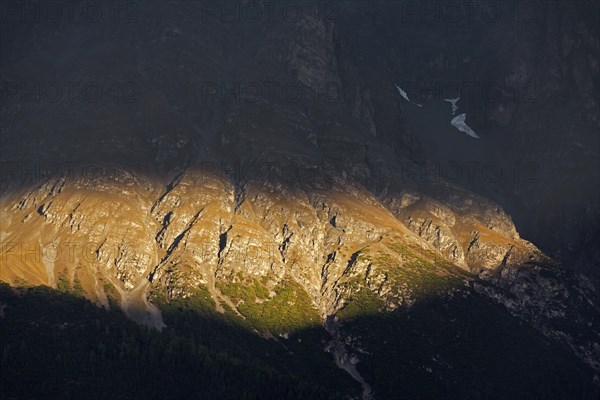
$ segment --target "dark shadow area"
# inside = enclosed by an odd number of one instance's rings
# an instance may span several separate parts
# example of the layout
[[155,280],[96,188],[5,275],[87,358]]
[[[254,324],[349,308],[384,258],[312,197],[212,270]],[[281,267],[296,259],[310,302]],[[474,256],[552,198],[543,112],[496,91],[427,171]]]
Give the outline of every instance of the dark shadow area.
[[[117,399],[188,398],[234,399],[339,399],[359,395],[361,387],[337,366],[323,348],[332,339],[321,326],[297,331],[287,339],[267,340],[241,326],[236,319],[207,308],[200,298],[161,304],[167,328],[160,332],[137,325],[118,311],[106,311],[79,297],[44,287],[14,289],[2,283],[0,289],[2,352],[2,394],[6,399],[62,398]],[[599,390],[592,382],[592,372],[572,356],[514,318],[503,308],[484,299],[438,299],[429,300],[389,314],[340,320],[341,334],[347,345],[360,350],[359,371],[372,387],[376,399],[596,399]]]
[[207,309],[196,299],[163,305],[166,328],[159,332],[136,324],[119,310],[107,311],[80,297],[45,287],[37,287],[16,290],[2,283],[0,298],[3,313],[0,319],[0,335],[2,339],[2,397],[9,399],[162,399],[166,398],[179,399],[343,399],[342,394],[356,394],[360,392],[356,383],[333,363],[331,356],[323,351],[326,334],[323,328],[308,329],[285,341],[266,340],[239,324],[235,319]]

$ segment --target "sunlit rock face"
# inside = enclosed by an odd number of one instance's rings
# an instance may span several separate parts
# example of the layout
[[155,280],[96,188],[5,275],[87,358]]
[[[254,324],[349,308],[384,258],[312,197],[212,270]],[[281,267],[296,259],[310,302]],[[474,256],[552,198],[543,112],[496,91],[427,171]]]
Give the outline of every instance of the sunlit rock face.
[[[129,102],[86,102],[80,95],[53,103],[33,104],[13,95],[3,107],[3,189],[0,201],[2,250],[0,279],[14,285],[45,285],[75,291],[104,307],[119,306],[134,320],[158,328],[165,327],[157,305],[206,291],[218,312],[234,314],[266,337],[339,320],[326,326],[339,342],[344,320],[408,310],[432,297],[446,303],[454,299],[491,300],[569,350],[591,367],[599,370],[598,310],[594,292],[586,280],[573,275],[519,235],[509,214],[498,204],[441,177],[425,181],[410,173],[428,155],[408,126],[400,95],[393,87],[398,71],[390,60],[375,70],[371,63],[385,57],[385,52],[368,61],[357,56],[369,43],[353,43],[347,32],[357,6],[333,21],[318,13],[307,13],[297,21],[223,25],[212,17],[203,23],[202,10],[190,2],[151,2],[140,8],[140,20],[134,25],[62,26],[49,36],[47,25],[3,27],[26,41],[44,35],[46,51],[33,44],[14,49],[0,62],[8,79],[52,81],[57,75],[73,81],[124,81],[136,87]],[[279,88],[267,95],[267,81],[293,85],[301,94],[293,99]],[[254,83],[265,92],[240,92],[232,96],[226,91],[240,83]],[[342,359],[362,358],[360,347],[348,339]],[[82,39],[90,42],[88,51],[78,44]]]
[[[496,218],[480,204],[462,207],[473,209],[465,218],[449,207],[424,196],[404,207],[385,206],[389,195],[378,196],[350,182],[335,183],[327,188],[311,187],[291,188],[283,182],[250,182],[237,188],[224,176],[207,175],[190,168],[179,172],[170,182],[124,171],[112,178],[52,177],[35,189],[18,189],[3,199],[3,237],[5,242],[2,278],[14,284],[21,279],[32,283],[56,285],[63,280],[72,285],[80,285],[82,290],[101,304],[107,305],[107,290],[112,284],[123,297],[145,283],[164,287],[171,296],[187,295],[194,286],[205,285],[218,290],[217,283],[256,278],[270,287],[288,276],[301,284],[322,316],[334,313],[353,289],[340,287],[341,281],[355,277],[359,288],[372,280],[379,282],[381,264],[364,261],[369,253],[389,254],[389,263],[403,264],[403,250],[410,256],[454,264],[467,271],[494,270],[508,264],[546,260],[534,246],[518,238],[510,221],[495,205]],[[386,278],[379,285],[395,285]],[[372,286],[380,295],[383,287]],[[221,294],[213,292],[217,303]],[[522,260],[521,253],[530,257]]]

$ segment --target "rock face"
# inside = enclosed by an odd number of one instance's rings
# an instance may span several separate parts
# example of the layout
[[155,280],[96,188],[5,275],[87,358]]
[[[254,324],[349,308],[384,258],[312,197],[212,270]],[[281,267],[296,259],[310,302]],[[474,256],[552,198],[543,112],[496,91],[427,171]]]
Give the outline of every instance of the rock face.
[[[408,206],[386,207],[382,199],[349,182],[342,182],[326,188],[313,187],[300,190],[275,182],[249,183],[238,189],[224,177],[203,175],[190,168],[180,172],[171,183],[122,171],[114,181],[104,177],[99,179],[53,177],[33,191],[20,189],[3,199],[3,236],[6,244],[2,278],[14,284],[23,279],[30,283],[56,285],[63,279],[71,285],[81,285],[82,290],[101,304],[107,305],[107,287],[114,287],[126,303],[130,292],[139,297],[141,286],[158,285],[168,291],[169,296],[186,296],[193,287],[207,284],[219,305],[218,282],[235,282],[240,279],[258,279],[271,289],[287,276],[301,284],[323,317],[336,313],[345,300],[341,281],[356,277],[367,282],[381,275],[379,264],[365,261],[368,254],[388,254],[390,263],[404,264],[402,254],[451,263],[469,271],[490,270],[531,260],[545,260],[534,246],[518,238],[510,221],[496,206],[497,217],[489,217],[480,202],[465,219],[448,206],[424,196]],[[385,286],[396,284],[383,278]],[[384,287],[371,286],[379,291]]]
[[[53,81],[57,75],[76,82],[99,82],[104,86],[134,88],[134,92],[93,103],[77,90],[73,99],[33,102],[20,95],[8,96],[3,109],[3,192],[0,200],[2,251],[0,279],[13,285],[44,285],[75,290],[105,308],[115,301],[130,318],[160,329],[165,326],[156,303],[191,297],[199,290],[207,290],[219,312],[236,314],[264,336],[285,335],[306,326],[322,325],[336,317],[353,318],[405,310],[428,297],[488,298],[506,307],[510,313],[567,348],[593,369],[599,371],[598,310],[594,291],[585,280],[564,269],[517,233],[514,223],[500,205],[443,178],[424,181],[412,173],[429,154],[409,128],[401,97],[393,88],[398,75],[392,63],[401,56],[376,42],[372,61],[360,56],[370,41],[353,42],[348,30],[362,8],[353,4],[333,22],[317,12],[306,12],[294,22],[279,18],[263,23],[238,22],[224,27],[218,16],[206,16],[191,2],[151,2],[140,8],[136,24],[116,24],[105,20],[96,25],[10,25],[3,27],[3,37],[17,38],[24,46],[12,48],[1,64],[8,82]],[[594,67],[594,57],[584,66],[584,56],[573,56],[571,69],[589,106],[595,101],[587,70]],[[575,38],[563,35],[564,52],[575,54],[585,45],[594,50],[596,36],[582,28]],[[362,355],[351,339],[344,350],[340,331],[336,330],[334,346],[352,366]],[[518,117],[512,105],[492,111],[491,118],[501,125]],[[528,64],[506,79],[512,84],[525,85],[529,71]],[[364,32],[377,38],[377,20]],[[366,399],[371,397],[371,386],[363,381]],[[78,45],[79,40],[91,43],[89,52]],[[297,92],[293,95],[282,89],[286,84]],[[381,69],[372,66],[385,59]],[[426,63],[424,71],[437,68]]]

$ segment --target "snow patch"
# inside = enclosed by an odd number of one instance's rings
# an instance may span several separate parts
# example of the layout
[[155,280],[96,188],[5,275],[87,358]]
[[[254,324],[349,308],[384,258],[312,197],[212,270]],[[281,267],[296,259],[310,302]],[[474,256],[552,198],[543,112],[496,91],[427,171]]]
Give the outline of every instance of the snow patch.
[[455,114],[458,109],[457,103],[460,99],[460,97],[456,97],[458,98],[446,99],[443,100],[446,102],[447,102],[451,103],[452,109],[452,115],[456,115]]
[[405,91],[397,85],[395,85],[395,86],[399,92],[402,97],[409,102],[410,102],[418,106],[418,107],[422,107],[422,105],[421,105],[410,100],[410,99]]
[[452,119],[451,124],[453,126],[460,131],[465,133],[470,136],[474,138],[479,138],[479,137],[466,123],[466,115],[467,114],[463,113],[456,116]]

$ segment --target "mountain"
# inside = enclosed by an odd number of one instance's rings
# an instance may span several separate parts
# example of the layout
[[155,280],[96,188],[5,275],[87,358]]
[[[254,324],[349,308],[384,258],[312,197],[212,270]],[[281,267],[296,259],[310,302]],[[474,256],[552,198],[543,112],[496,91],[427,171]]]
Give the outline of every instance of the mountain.
[[[421,3],[385,2],[296,3],[94,2],[99,12],[91,15],[89,3],[77,3],[74,15],[51,20],[41,7],[39,22],[19,8],[4,8],[2,32],[2,168],[0,290],[3,393],[11,398],[107,398],[320,398],[594,399],[599,394],[600,334],[597,287],[598,181],[598,32],[590,13],[598,8],[594,3],[534,3],[538,8],[523,10],[519,2],[484,2],[472,18],[449,19],[445,2],[433,3],[440,20],[428,20]],[[511,101],[507,92],[491,103],[480,91],[455,103],[479,139],[455,130],[445,90],[414,90],[429,82],[496,83],[504,90],[522,91],[538,78],[545,83],[537,102]],[[507,181],[451,175],[468,163],[511,176]],[[531,121],[532,111],[548,116]]]

